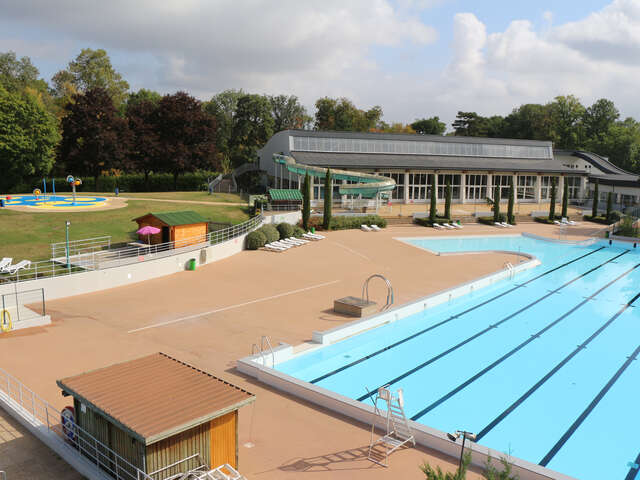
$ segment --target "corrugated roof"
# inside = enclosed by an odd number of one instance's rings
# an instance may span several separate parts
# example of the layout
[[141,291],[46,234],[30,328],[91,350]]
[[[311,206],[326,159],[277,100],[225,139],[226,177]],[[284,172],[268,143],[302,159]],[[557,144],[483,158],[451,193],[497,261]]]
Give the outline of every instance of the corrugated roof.
[[302,201],[303,199],[302,193],[296,189],[275,189],[271,188],[268,193],[272,200],[281,201]]
[[352,168],[427,169],[441,170],[496,171],[546,172],[551,173],[571,173],[575,175],[586,175],[586,172],[568,168],[563,166],[557,161],[553,159],[533,159],[449,156],[426,155],[390,154],[362,153],[339,153],[307,152],[295,151],[290,154],[301,164],[349,169]]
[[253,394],[205,372],[162,353],[150,355],[56,381],[60,388],[99,411],[146,444],[151,444],[225,414],[255,400]]
[[207,222],[207,220],[199,214],[193,211],[179,211],[175,212],[169,212],[149,213],[133,220],[138,220],[149,215],[153,215],[164,223],[170,226],[174,226]]

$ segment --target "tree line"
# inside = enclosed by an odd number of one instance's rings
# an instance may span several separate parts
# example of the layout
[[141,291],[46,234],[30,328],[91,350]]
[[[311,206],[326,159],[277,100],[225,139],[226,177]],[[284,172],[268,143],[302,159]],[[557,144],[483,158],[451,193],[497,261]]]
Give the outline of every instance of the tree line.
[[[303,129],[445,135],[446,125],[438,116],[424,117],[409,123],[385,123],[381,106],[359,109],[350,99],[324,97],[317,100],[313,117],[294,95],[260,95],[232,89],[221,92],[206,101],[198,100],[184,91],[165,95],[146,89],[131,92],[127,81],[113,67],[105,50],[83,49],[64,69],[56,73],[49,82],[41,78],[38,70],[27,56],[18,58],[14,52],[0,53],[0,169],[0,192],[17,188],[45,175],[63,176],[69,173],[97,178],[115,172],[132,172],[143,174],[146,182],[153,173],[171,173],[175,183],[180,175],[193,171],[227,172],[246,162],[255,161],[257,152],[273,134],[286,129]],[[632,118],[623,119],[612,101],[602,98],[586,108],[574,95],[560,96],[545,104],[528,104],[517,107],[507,116],[482,116],[474,112],[459,111],[448,135],[478,136],[549,140],[558,148],[589,150],[608,157],[618,166],[640,173],[640,124]]]

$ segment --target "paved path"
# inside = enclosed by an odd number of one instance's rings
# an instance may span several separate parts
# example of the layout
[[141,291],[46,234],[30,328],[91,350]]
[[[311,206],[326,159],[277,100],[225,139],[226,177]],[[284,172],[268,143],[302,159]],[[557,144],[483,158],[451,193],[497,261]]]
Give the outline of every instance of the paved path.
[[163,202],[174,203],[199,204],[203,205],[234,206],[247,206],[246,202],[238,203],[240,202],[218,202],[202,201],[170,199],[164,199],[145,197],[127,197],[119,196],[119,198],[126,200],[143,200]]

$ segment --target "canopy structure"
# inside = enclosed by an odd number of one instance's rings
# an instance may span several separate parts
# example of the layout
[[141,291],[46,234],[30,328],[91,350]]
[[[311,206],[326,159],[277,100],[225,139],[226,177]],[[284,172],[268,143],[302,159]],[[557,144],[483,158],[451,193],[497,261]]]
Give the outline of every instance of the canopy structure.
[[[363,198],[374,198],[378,196],[388,198],[390,194],[396,186],[395,180],[383,176],[347,170],[331,169],[331,174],[334,179],[339,180],[347,180],[355,183],[345,184],[339,185],[339,193],[342,195],[349,195],[360,196]],[[273,155],[274,162],[283,165],[289,172],[299,175],[303,175],[308,174],[313,177],[325,177],[328,168],[306,165],[297,163],[295,159],[289,156],[278,154]]]

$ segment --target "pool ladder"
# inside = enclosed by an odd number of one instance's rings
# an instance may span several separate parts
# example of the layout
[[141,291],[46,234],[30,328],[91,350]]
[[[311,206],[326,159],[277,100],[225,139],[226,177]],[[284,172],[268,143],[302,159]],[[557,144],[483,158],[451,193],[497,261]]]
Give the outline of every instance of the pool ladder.
[[271,367],[273,368],[275,364],[275,356],[269,337],[264,334],[261,338],[259,347],[256,343],[252,344],[251,355],[255,355],[259,354],[261,357],[263,366],[266,366],[266,354],[270,353],[272,362]]
[[508,272],[509,279],[513,279],[513,278],[515,274],[515,268],[511,262],[506,262],[504,266],[507,270]]
[[394,302],[394,291],[390,281],[386,277],[381,274],[373,274],[365,280],[363,285],[361,298],[364,302],[366,294],[366,301],[369,302],[369,291],[368,289],[370,280],[374,278],[378,278],[382,279],[385,283],[387,287],[387,293],[386,304],[381,310],[385,310],[389,308]]

